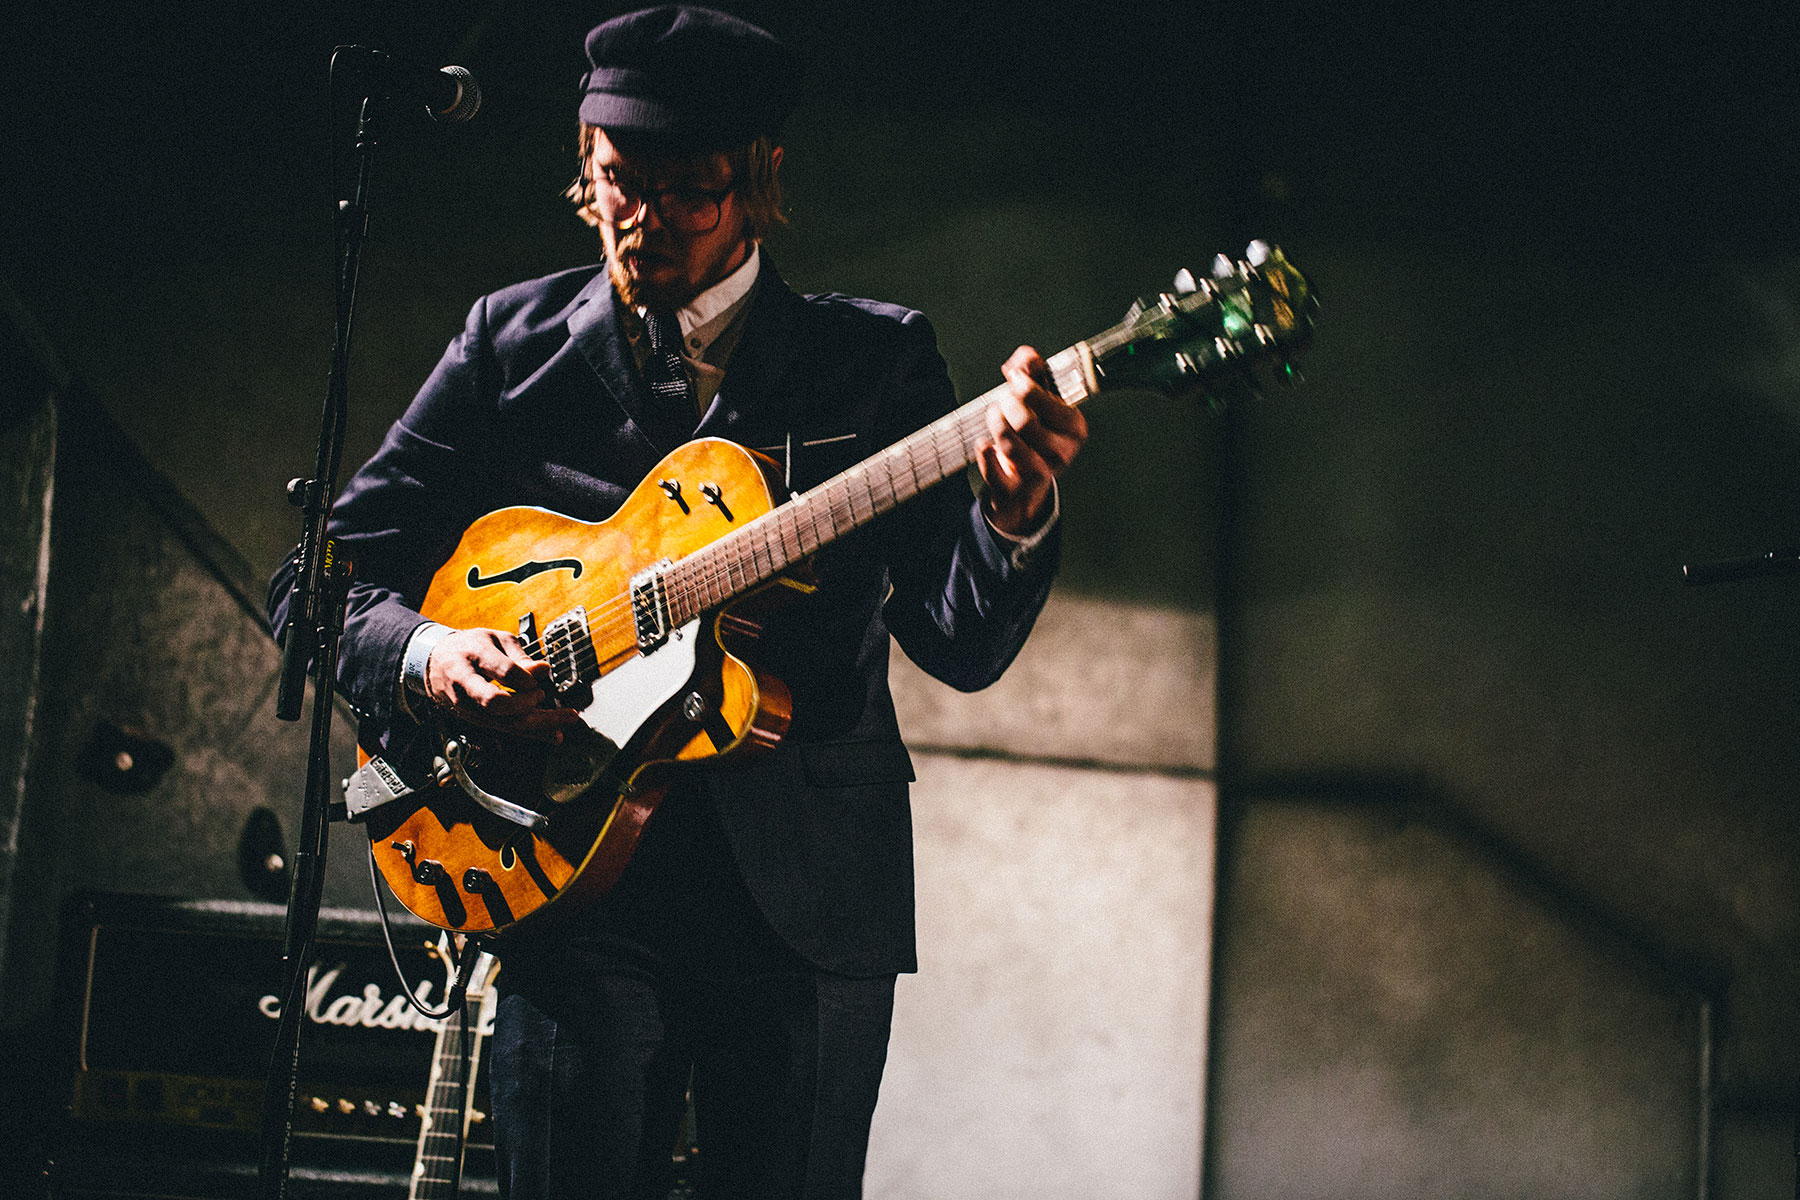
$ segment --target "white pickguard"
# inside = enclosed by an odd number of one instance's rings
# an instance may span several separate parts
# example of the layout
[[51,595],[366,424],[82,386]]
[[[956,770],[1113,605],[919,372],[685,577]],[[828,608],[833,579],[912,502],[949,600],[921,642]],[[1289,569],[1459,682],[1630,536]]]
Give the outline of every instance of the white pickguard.
[[670,637],[654,651],[628,660],[592,684],[592,701],[582,712],[582,721],[616,747],[624,746],[660,707],[686,686],[694,674],[700,621],[699,617],[672,631]]

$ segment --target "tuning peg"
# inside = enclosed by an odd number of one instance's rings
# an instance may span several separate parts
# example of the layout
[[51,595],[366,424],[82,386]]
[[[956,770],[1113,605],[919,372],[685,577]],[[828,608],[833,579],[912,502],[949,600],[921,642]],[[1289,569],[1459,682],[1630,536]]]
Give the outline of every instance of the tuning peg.
[[1253,266],[1261,266],[1275,256],[1278,252],[1270,244],[1260,239],[1250,241],[1246,249],[1245,258]]
[[1213,279],[1228,279],[1234,277],[1236,273],[1236,265],[1230,258],[1223,254],[1218,254],[1213,261],[1211,271]]
[[1198,291],[1198,284],[1190,270],[1184,267],[1178,271],[1174,277],[1173,286],[1174,292],[1179,295],[1187,295]]

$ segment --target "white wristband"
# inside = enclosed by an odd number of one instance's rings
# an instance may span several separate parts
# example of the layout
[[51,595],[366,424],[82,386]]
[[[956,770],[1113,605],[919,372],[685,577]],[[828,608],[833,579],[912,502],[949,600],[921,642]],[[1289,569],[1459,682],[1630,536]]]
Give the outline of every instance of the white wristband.
[[451,630],[448,626],[428,621],[418,626],[410,636],[402,659],[399,695],[402,707],[411,715],[418,716],[409,702],[414,699],[425,700],[429,699],[426,672],[431,654],[437,645]]

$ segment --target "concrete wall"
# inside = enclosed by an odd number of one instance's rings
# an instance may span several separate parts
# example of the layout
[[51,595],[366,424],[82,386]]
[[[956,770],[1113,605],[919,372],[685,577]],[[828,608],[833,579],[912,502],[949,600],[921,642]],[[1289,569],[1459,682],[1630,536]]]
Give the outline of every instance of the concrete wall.
[[1231,830],[1230,884],[1219,928],[1219,983],[1209,1195],[1351,1199],[1394,1196],[1580,1198],[1697,1196],[1706,1167],[1707,1049],[1711,1011],[1694,983],[1672,976],[1485,846],[1394,786],[1374,782],[1355,791],[1262,799],[1248,805]]
[[[1588,982],[1546,1011],[1537,978],[1495,975],[1508,959],[1569,975],[1574,959],[1546,942],[1523,954],[1513,942],[1552,917],[1516,904],[1487,912],[1426,906],[1450,870],[1427,840],[1362,830],[1360,816],[1284,816],[1280,843],[1260,803],[1347,780],[1385,802],[1399,781],[1427,806],[1506,847],[1513,867],[1480,875],[1482,889],[1504,888],[1519,868],[1556,883],[1563,897],[1665,961],[1719,985],[1715,1195],[1750,1196],[1792,1192],[1791,1116],[1799,1073],[1800,830],[1791,797],[1799,768],[1793,578],[1684,590],[1680,564],[1790,545],[1800,518],[1800,427],[1792,389],[1794,274],[1722,263],[1662,267],[1421,255],[1390,247],[1324,256],[1315,268],[1335,298],[1304,403],[1245,409],[1232,456],[1242,469],[1226,542],[1232,597],[1222,610],[1222,751],[1248,840],[1224,862],[1229,936],[1250,947],[1310,927],[1300,963],[1248,954],[1221,979],[1220,1062],[1214,1164],[1221,1195],[1265,1195],[1286,1147],[1315,1138],[1348,1139],[1364,1152],[1337,1165],[1346,1196],[1414,1180],[1400,1194],[1429,1192],[1434,1172],[1508,1164],[1490,1178],[1460,1177],[1450,1194],[1532,1193],[1518,1111],[1560,1112],[1567,1129],[1591,1137],[1618,1112],[1639,1112],[1642,1128],[1669,1128],[1686,1033],[1652,1046],[1654,1023],[1616,1007],[1642,1002],[1639,984]],[[1505,1094],[1476,1073],[1409,1092],[1412,1104],[1463,1111],[1474,1125],[1450,1139],[1382,1094],[1369,1107],[1266,1109],[1268,1090],[1325,1101],[1374,1054],[1380,1079],[1407,1078],[1420,1063],[1450,1067],[1470,1055],[1519,1085]],[[1562,1194],[1693,1195],[1689,1171],[1669,1160],[1689,1139],[1664,1140],[1657,1155],[1617,1126],[1567,1177]],[[1422,984],[1433,1019],[1415,1024],[1372,1010],[1363,1043],[1317,1041],[1317,989]],[[1321,936],[1332,929],[1370,939],[1377,976]],[[1695,306],[1738,314],[1713,339],[1691,337]],[[1654,1089],[1616,1072],[1633,1058],[1666,1064]],[[1253,1049],[1283,1045],[1275,1083],[1253,1070]],[[1510,1029],[1542,1035],[1524,1061],[1504,1041]],[[1570,1065],[1599,1055],[1584,1086],[1568,1088]],[[1434,950],[1462,938],[1469,964]],[[1386,868],[1342,861],[1379,853]],[[1395,909],[1392,886],[1417,893]],[[1389,961],[1396,938],[1414,949]]]
[[951,1200],[956,1197],[1187,1198],[1197,1194],[1202,1123],[1216,793],[1211,777],[1214,636],[1210,619],[1174,610],[1140,608],[1057,595],[1010,673],[991,689],[970,697],[936,684],[895,653],[896,699],[920,775],[914,794],[921,970],[900,982],[890,1061],[877,1114],[867,1181],[868,1195],[889,1200]]

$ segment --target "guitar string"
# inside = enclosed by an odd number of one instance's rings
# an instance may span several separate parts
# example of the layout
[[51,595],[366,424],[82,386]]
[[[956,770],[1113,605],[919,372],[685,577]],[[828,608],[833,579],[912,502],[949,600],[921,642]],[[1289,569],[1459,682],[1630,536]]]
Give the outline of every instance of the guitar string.
[[[671,608],[671,624],[678,624],[773,576],[789,564],[896,507],[970,464],[986,431],[986,407],[1002,389],[996,388],[818,486],[672,565],[663,575],[664,595]],[[587,676],[578,656],[585,652],[596,673],[600,659],[593,632],[597,627],[607,644],[618,641],[628,648],[636,642],[635,620],[627,621],[633,602],[629,592],[612,597],[588,612],[587,628],[564,626],[545,636],[551,653],[565,658],[575,679]],[[1059,392],[1076,404],[1089,395],[1075,347],[1053,356],[1049,363]],[[895,477],[896,458],[911,478]],[[928,450],[927,479],[918,470]],[[821,515],[830,529],[822,530]]]
[[[735,532],[734,543],[715,542],[671,567],[664,577],[665,594],[697,611],[713,606],[732,593],[768,578],[791,562],[911,498],[896,486],[891,459],[901,455],[889,455],[883,464],[887,469],[885,494],[877,490],[878,481],[862,463],[796,501],[765,514],[769,519]],[[931,435],[913,442],[911,454],[903,456],[910,475],[914,494],[928,484],[917,473],[919,447],[929,448],[941,471],[945,467],[946,429],[920,431]],[[630,595],[617,595],[589,612],[590,625],[615,626],[631,603]],[[952,435],[959,452],[969,439],[958,429]],[[559,650],[570,643],[547,633],[550,644]],[[860,507],[854,486],[860,484],[864,502]]]
[[[730,595],[773,576],[794,559],[898,506],[928,486],[967,466],[985,428],[985,396],[890,448],[890,453],[861,462],[821,486],[799,503],[771,511],[765,528],[746,527],[733,545],[716,542],[672,567],[664,576],[665,593],[678,609],[684,600],[693,613],[715,606]],[[595,608],[589,621],[627,644],[635,640],[635,629],[620,629],[619,609],[631,607],[628,593]],[[599,659],[591,636],[564,636],[551,641],[554,649],[570,660],[585,649],[597,671]],[[912,477],[912,492],[901,496],[893,471],[895,457],[901,458]],[[937,476],[928,481],[918,478],[919,450],[930,450]],[[798,516],[809,517],[814,544],[808,547]],[[830,533],[820,530],[820,515],[829,519]],[[885,480],[875,477],[874,467],[885,468]],[[576,667],[576,678],[587,675]]]
[[[664,576],[665,595],[697,612],[716,605],[731,594],[770,577],[794,559],[892,509],[929,485],[917,475],[920,448],[929,449],[938,473],[931,484],[968,465],[985,425],[985,397],[891,448],[891,453],[874,457],[827,481],[797,504],[770,511],[766,528],[746,527],[736,546],[716,542],[672,567]],[[622,595],[596,608],[591,621],[610,631],[617,629],[618,609],[631,606],[630,595]],[[902,458],[912,476],[913,493],[902,496],[893,476],[893,458]],[[592,648],[592,638],[562,639],[553,644],[560,650]],[[792,518],[809,516],[814,545],[808,547],[801,522]],[[829,519],[830,534],[820,531],[820,514]],[[885,468],[886,480],[875,477],[874,467]],[[885,493],[877,487],[885,481]]]

